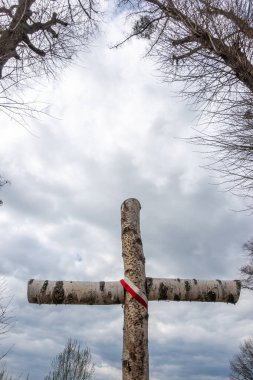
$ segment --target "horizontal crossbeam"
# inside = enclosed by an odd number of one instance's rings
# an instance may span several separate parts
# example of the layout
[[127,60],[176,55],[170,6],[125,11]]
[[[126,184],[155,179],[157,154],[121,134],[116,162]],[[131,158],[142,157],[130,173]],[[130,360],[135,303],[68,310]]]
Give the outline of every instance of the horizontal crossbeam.
[[[28,283],[28,300],[30,303],[45,304],[65,304],[98,305],[124,304],[125,295],[124,289],[119,281],[109,282],[102,281],[98,282],[64,281],[44,281],[31,279]],[[146,288],[148,301],[188,301],[211,302],[222,302],[235,304],[239,298],[241,286],[240,281],[208,280],[210,281],[191,279],[193,280],[183,279],[147,278],[146,279]]]

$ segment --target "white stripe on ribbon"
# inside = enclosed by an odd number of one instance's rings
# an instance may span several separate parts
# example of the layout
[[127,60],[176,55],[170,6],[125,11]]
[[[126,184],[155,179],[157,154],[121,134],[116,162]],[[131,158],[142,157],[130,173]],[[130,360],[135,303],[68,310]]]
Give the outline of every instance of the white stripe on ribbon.
[[147,309],[148,307],[148,301],[146,296],[131,280],[126,277],[125,278],[120,280],[120,282],[126,291],[132,295],[132,297],[133,297]]

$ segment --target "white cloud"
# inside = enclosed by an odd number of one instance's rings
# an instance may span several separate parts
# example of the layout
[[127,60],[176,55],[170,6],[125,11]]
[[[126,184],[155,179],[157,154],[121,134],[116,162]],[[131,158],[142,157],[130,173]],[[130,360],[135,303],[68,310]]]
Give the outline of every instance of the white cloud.
[[117,380],[121,378],[121,370],[110,366],[109,367],[107,363],[101,363],[100,365],[96,367],[96,377],[98,380],[101,379],[108,379]]

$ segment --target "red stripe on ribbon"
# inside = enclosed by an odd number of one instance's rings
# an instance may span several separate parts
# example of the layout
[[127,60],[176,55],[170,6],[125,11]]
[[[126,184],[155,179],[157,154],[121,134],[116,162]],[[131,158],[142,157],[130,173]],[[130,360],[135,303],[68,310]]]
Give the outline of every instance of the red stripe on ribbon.
[[[121,284],[127,292],[131,294],[135,299],[147,309],[148,309],[148,304],[146,300],[139,294],[123,279],[121,279],[120,282]],[[129,280],[128,280],[129,282],[131,281]],[[142,293],[141,290],[140,293]],[[146,299],[145,295],[144,296]]]

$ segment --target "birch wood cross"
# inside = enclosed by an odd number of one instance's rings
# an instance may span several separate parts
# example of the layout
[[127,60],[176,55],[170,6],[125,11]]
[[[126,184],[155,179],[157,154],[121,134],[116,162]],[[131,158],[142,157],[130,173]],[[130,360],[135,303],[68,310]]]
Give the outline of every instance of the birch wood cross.
[[239,299],[241,284],[238,280],[230,281],[213,280],[209,281],[182,279],[152,278],[145,276],[145,259],[142,246],[139,217],[141,207],[139,201],[132,198],[125,201],[121,207],[122,247],[122,253],[124,264],[124,280],[111,282],[51,281],[40,281],[32,279],[28,283],[28,299],[30,303],[45,304],[64,304],[99,305],[124,304],[123,352],[122,365],[122,380],[149,380],[148,341],[148,301],[157,301],[161,300],[172,301],[192,301],[236,303]]

